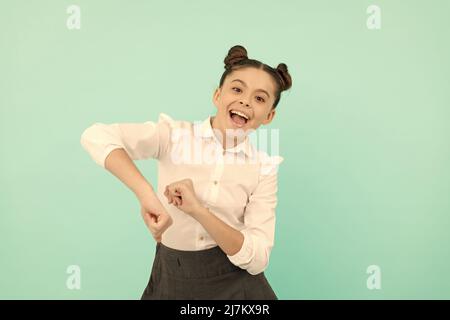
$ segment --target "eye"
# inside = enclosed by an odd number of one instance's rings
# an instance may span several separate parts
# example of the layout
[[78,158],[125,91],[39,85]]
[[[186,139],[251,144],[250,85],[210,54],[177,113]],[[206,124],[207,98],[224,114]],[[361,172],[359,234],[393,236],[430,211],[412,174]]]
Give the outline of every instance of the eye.
[[[237,92],[241,92],[241,89],[237,87],[234,87],[231,89]],[[234,90],[236,89],[239,91]]]
[[259,96],[257,96],[256,99],[260,102],[265,102],[265,99]]

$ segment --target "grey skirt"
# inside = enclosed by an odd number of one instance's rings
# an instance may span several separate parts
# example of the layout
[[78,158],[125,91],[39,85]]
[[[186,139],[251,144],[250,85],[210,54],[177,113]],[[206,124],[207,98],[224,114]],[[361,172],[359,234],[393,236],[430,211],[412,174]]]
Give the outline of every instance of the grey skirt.
[[180,299],[193,300],[199,299],[204,300],[217,300],[278,300],[263,272],[254,276],[231,263],[224,252],[217,246],[209,249],[197,251],[187,251],[170,248],[159,242],[156,246],[156,252],[149,281],[141,297],[142,300],[152,300],[167,299],[176,300]]

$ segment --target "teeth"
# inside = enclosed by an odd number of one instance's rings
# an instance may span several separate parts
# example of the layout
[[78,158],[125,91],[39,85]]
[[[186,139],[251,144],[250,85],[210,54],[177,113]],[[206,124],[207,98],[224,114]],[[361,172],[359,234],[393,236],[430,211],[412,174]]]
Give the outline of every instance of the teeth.
[[232,110],[230,111],[233,113],[239,115],[243,117],[248,120],[249,120],[249,117],[243,113],[238,111]]

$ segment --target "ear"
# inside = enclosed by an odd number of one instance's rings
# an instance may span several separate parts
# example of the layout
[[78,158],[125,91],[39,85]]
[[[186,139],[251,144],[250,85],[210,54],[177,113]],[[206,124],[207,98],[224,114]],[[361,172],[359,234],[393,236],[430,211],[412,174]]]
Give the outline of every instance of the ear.
[[268,114],[266,118],[266,119],[263,120],[262,124],[266,125],[272,122],[272,121],[275,116],[276,111],[275,110],[273,107],[270,112]]
[[218,106],[218,102],[219,104],[221,90],[219,86],[214,92],[212,100],[214,104],[214,106],[215,104],[217,108]]

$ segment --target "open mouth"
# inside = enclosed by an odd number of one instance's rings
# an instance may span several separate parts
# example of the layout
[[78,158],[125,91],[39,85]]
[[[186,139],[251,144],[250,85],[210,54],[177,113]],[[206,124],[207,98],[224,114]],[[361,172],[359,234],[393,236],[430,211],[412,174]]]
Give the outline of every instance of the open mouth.
[[250,118],[245,114],[239,111],[235,110],[230,110],[229,113],[230,118],[232,123],[238,127],[242,127],[248,122]]

